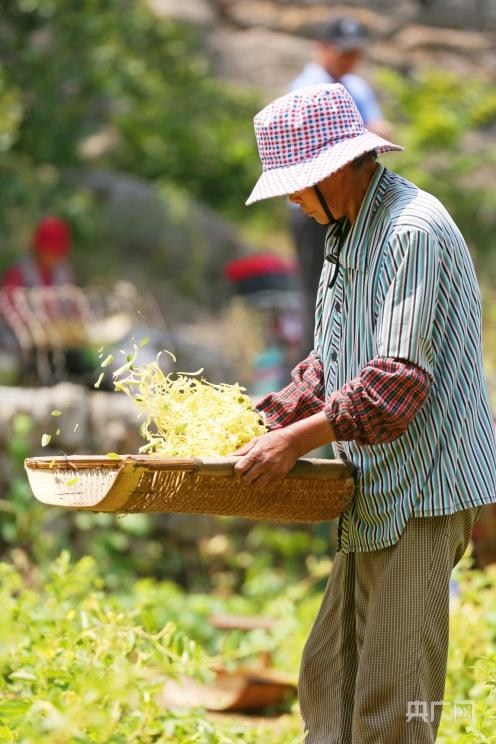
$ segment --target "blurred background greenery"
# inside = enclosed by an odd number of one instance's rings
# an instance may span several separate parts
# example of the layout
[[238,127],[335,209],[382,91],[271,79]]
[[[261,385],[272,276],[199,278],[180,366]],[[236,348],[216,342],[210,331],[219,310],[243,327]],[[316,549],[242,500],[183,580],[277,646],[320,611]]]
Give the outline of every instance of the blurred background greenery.
[[[298,719],[291,707],[277,724],[211,720],[203,711],[176,712],[160,706],[158,694],[166,678],[187,674],[207,679],[214,658],[232,665],[270,651],[274,665],[296,676],[301,648],[319,604],[329,566],[329,536],[326,528],[293,528],[231,520],[134,515],[120,518],[47,509],[32,499],[23,471],[23,458],[33,454],[33,420],[23,409],[11,417],[1,456],[3,492],[0,497],[0,601],[4,611],[0,636],[0,742],[168,742],[289,744],[300,740]],[[2,0],[0,22],[0,270],[26,250],[35,223],[48,212],[68,219],[74,231],[74,260],[81,283],[132,277],[142,292],[154,293],[167,320],[217,311],[221,295],[209,290],[208,277],[222,274],[226,253],[184,253],[181,233],[192,229],[191,244],[203,247],[203,223],[197,221],[197,204],[208,211],[213,224],[228,224],[245,250],[266,247],[289,256],[285,204],[268,202],[246,210],[243,202],[260,172],[251,119],[268,97],[263,85],[241,86],[216,75],[204,28],[156,14],[147,3],[136,0]],[[411,70],[380,64],[374,74],[385,112],[406,152],[390,158],[387,164],[443,200],[469,243],[483,293],[485,362],[492,398],[496,405],[496,263],[494,243],[496,224],[496,94],[492,78],[451,72],[432,63]],[[440,743],[493,742],[496,629],[494,610],[494,571],[476,572],[467,564],[458,575],[447,700],[472,699],[477,706],[476,727],[467,734],[467,722],[444,715]],[[212,612],[270,616],[279,621],[275,631],[219,632],[207,622]],[[159,198],[160,207],[125,206],[107,196],[115,179],[142,184]]]

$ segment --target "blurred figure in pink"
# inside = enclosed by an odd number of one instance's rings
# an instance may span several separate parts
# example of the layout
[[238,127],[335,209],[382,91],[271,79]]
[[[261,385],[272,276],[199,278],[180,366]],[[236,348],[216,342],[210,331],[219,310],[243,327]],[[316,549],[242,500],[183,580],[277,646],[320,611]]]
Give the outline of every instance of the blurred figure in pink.
[[51,287],[75,283],[74,274],[68,260],[71,249],[71,233],[70,226],[63,220],[54,216],[48,216],[39,222],[32,239],[30,254],[22,258],[7,270],[1,285],[6,289],[13,289],[19,287]]

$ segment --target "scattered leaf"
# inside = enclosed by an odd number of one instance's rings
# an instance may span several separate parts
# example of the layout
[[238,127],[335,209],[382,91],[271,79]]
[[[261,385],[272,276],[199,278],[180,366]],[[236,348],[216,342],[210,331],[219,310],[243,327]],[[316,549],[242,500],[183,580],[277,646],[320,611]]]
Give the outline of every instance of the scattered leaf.
[[76,478],[69,479],[66,483],[65,485],[68,487],[74,486],[80,479],[79,477],[74,477]]
[[51,436],[50,434],[46,434],[46,433],[42,435],[41,441],[41,445],[42,447],[46,447],[50,442],[52,437]]
[[56,417],[57,417],[63,414],[62,413],[60,410],[55,409],[53,410],[52,410],[50,415]]
[[110,452],[106,454],[106,457],[109,459],[120,459],[121,456],[118,454],[114,452]]

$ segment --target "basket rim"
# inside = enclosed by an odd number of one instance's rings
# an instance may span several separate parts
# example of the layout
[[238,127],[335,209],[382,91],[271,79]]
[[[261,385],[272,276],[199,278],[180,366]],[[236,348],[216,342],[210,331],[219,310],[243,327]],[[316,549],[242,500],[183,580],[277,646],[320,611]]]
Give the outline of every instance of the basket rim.
[[[154,471],[165,470],[179,470],[187,472],[226,474],[232,471],[234,465],[239,460],[239,456],[196,458],[159,458],[148,455],[136,455],[127,454],[109,458],[105,455],[42,456],[26,458],[24,465],[27,471],[42,470],[63,470],[104,469],[115,471],[130,467]],[[328,476],[336,478],[354,478],[355,469],[352,463],[343,460],[311,458],[300,458],[290,472],[288,477],[295,477],[299,476],[321,478]]]
[[106,455],[96,455],[44,456],[38,456],[26,458],[24,464],[27,469],[56,469],[93,468],[105,468],[113,470],[119,470],[123,464],[130,463],[147,467],[152,464],[173,469],[195,469],[203,461],[193,458],[186,459],[174,458],[158,458],[151,456],[126,454],[111,458]]

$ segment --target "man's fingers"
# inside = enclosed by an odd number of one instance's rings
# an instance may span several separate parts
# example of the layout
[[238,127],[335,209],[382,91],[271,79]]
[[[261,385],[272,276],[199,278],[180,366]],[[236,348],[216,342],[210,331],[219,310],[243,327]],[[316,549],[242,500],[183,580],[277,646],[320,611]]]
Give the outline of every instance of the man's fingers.
[[248,466],[241,475],[241,480],[246,483],[252,483],[266,471],[267,464],[265,463],[252,460],[248,462]]
[[255,444],[257,440],[257,438],[255,438],[250,441],[234,452],[234,455],[244,455],[250,452]]
[[236,477],[241,478],[252,468],[257,461],[256,457],[252,454],[253,455],[248,454],[240,458],[240,459],[234,466],[234,472]]

